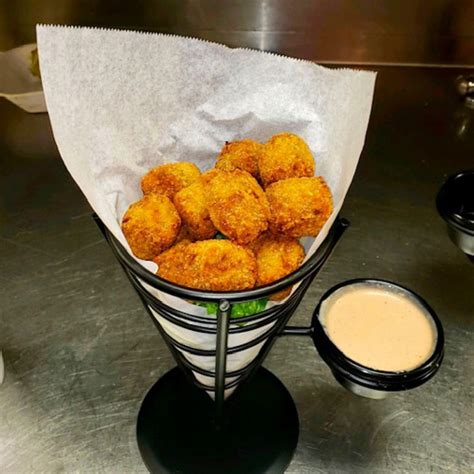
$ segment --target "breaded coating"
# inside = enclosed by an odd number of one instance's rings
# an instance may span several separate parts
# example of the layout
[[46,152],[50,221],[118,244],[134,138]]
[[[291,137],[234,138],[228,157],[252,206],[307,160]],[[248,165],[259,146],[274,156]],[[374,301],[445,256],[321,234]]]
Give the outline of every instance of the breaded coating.
[[227,142],[221,151],[216,163],[215,168],[227,171],[232,171],[237,169],[246,171],[259,180],[258,163],[259,155],[263,147],[263,145],[253,140],[246,139],[244,140],[231,142]]
[[271,210],[271,218],[270,227],[274,233],[279,233],[291,237],[297,238],[305,236],[316,236],[333,211],[331,191],[322,177],[314,177],[310,178],[291,178],[274,183],[265,190]]
[[[286,237],[282,235],[275,235],[268,232],[255,241],[250,247],[254,253],[257,261],[257,286],[263,286],[269,284],[286,276],[296,270],[300,266],[304,259],[305,254],[304,249],[297,239]],[[288,296],[291,291],[291,285],[290,287],[270,296],[270,300],[280,300]]]
[[159,266],[157,275],[176,284],[191,288],[215,291],[234,291],[254,288],[257,276],[257,265],[253,252],[227,240],[206,240],[184,245],[186,244],[176,246],[158,256],[154,261]]
[[174,197],[174,203],[182,220],[186,225],[195,240],[204,240],[212,238],[216,234],[217,230],[212,222],[208,211],[203,184],[198,181],[176,193]]
[[177,192],[198,180],[201,174],[199,169],[195,164],[188,162],[181,162],[179,163],[172,163],[159,166],[149,171],[141,180],[141,188],[144,195],[151,193],[155,193],[164,195],[172,199]]
[[196,240],[192,235],[189,230],[187,226],[183,224],[181,228],[175,241],[174,246],[175,247],[178,245],[184,244],[188,244],[193,242]]
[[168,248],[173,244],[180,230],[181,220],[175,207],[171,201],[165,196],[154,194],[148,194],[138,201],[134,203],[129,207],[124,216],[122,222],[122,230],[133,252],[139,259],[150,260],[155,257]]
[[214,226],[223,234],[236,243],[243,245],[250,243],[268,228],[269,208],[265,194],[255,179],[247,172],[238,170],[232,171],[225,171],[215,169],[205,173],[202,177],[208,210]]
[[272,301],[281,301],[286,298],[290,295],[293,287],[293,285],[290,285],[290,286],[280,291],[269,296],[269,300]]
[[304,259],[305,253],[303,247],[297,239],[270,233],[266,233],[250,246],[256,257],[258,273],[257,285],[262,286],[266,285],[284,277],[294,271],[300,266]]
[[315,162],[311,152],[308,146],[303,139],[294,134],[288,133],[281,133],[272,137],[263,147],[259,156],[258,164],[261,181],[265,187],[274,182],[290,178],[303,177],[310,177],[314,176],[315,170]]

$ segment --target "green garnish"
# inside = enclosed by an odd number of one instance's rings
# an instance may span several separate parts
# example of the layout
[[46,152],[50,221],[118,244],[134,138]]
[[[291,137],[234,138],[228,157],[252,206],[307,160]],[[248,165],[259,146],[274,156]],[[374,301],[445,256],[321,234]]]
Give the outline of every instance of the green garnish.
[[221,240],[227,240],[227,237],[221,233],[219,232],[218,231],[214,237],[214,239]]
[[[241,303],[236,303],[232,305],[231,314],[231,318],[236,318],[248,316],[256,314],[263,311],[266,307],[268,300],[269,299],[265,298],[260,299]],[[217,313],[218,303],[195,302],[195,304],[206,309],[208,315],[216,315]]]

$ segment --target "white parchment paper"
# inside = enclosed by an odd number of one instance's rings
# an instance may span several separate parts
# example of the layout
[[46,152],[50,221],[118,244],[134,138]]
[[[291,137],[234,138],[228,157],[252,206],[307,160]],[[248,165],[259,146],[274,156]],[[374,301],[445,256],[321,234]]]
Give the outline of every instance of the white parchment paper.
[[[286,131],[298,134],[306,140],[316,158],[316,174],[324,176],[333,193],[335,211],[316,239],[306,245],[310,256],[324,239],[340,208],[353,177],[364,142],[371,107],[375,78],[375,73],[345,69],[327,69],[308,62],[251,50],[235,49],[199,40],[167,35],[75,27],[37,26],[37,33],[42,81],[55,139],[66,166],[99,217],[122,244],[129,248],[120,227],[121,218],[130,204],[141,197],[139,180],[151,168],[163,163],[178,161],[193,161],[204,171],[214,166],[216,157],[225,141],[250,138],[264,142],[276,133]],[[196,347],[215,348],[215,335],[199,338],[176,327],[167,327],[168,331],[188,342],[192,338]],[[202,314],[203,309],[156,291],[157,296],[181,310]],[[252,354],[228,365],[229,371],[248,364],[256,354]],[[236,345],[249,335],[232,335],[229,344]],[[155,264],[141,261],[151,272],[156,270]],[[212,366],[213,360],[196,363]]]

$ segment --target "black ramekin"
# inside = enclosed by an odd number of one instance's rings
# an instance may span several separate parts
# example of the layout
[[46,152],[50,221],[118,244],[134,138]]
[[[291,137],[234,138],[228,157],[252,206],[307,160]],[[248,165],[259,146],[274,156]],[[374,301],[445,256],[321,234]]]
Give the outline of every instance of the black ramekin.
[[474,170],[468,170],[456,174],[448,178],[442,186],[437,196],[436,202],[438,211],[442,218],[446,221],[447,225],[448,234],[452,241],[466,254],[470,256],[474,256]]
[[[353,279],[341,283],[328,290],[320,300],[313,314],[312,323],[314,344],[321,357],[329,367],[338,382],[353,393],[370,398],[378,399],[385,398],[389,392],[408,390],[421,385],[433,377],[438,370],[442,361],[444,353],[444,334],[442,326],[436,314],[426,301],[408,289],[389,281],[376,279]],[[363,366],[345,355],[330,340],[319,318],[321,305],[336,291],[344,287],[360,284],[382,286],[406,295],[417,302],[432,319],[437,335],[436,343],[432,355],[424,363],[412,370],[400,372],[393,372],[378,370]]]

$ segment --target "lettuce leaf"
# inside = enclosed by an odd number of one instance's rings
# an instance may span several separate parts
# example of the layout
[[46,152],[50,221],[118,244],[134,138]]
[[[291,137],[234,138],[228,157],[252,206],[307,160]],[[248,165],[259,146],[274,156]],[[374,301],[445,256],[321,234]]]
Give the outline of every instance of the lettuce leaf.
[[[232,305],[231,318],[236,318],[248,316],[256,314],[263,311],[266,307],[268,300],[266,297],[261,299],[240,303],[236,303]],[[195,302],[196,305],[206,308],[207,314],[210,315],[216,315],[217,313],[218,303]]]

